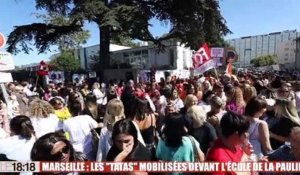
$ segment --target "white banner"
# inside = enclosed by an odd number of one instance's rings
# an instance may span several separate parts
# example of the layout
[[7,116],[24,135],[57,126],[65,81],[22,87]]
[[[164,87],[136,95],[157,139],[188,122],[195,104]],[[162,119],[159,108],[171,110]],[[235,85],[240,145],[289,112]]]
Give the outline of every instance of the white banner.
[[216,67],[216,63],[215,60],[212,59],[208,61],[196,69],[194,70],[198,73],[203,73],[211,69]]
[[15,69],[15,66],[12,55],[10,53],[6,52],[0,52],[0,71],[4,71],[11,70]]
[[0,72],[0,78],[1,76],[0,80],[0,83],[6,83],[13,82],[12,74],[10,73],[8,73]]

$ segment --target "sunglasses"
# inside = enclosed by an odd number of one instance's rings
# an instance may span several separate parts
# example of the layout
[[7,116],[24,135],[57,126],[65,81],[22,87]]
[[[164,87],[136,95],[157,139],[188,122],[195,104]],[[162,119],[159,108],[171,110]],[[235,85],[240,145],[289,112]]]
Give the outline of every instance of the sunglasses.
[[67,144],[66,146],[61,149],[61,150],[56,153],[52,155],[51,156],[51,160],[60,160],[63,156],[63,154],[68,154],[70,152],[70,148]]

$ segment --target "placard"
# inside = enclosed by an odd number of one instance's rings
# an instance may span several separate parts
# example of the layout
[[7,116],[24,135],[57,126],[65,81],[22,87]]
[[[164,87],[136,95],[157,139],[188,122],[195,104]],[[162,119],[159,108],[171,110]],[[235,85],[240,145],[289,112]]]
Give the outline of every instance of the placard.
[[224,57],[224,48],[218,47],[215,47],[211,48],[211,57],[216,58],[220,58]]
[[12,55],[8,52],[0,52],[0,71],[4,71],[11,70],[15,69],[15,66]]

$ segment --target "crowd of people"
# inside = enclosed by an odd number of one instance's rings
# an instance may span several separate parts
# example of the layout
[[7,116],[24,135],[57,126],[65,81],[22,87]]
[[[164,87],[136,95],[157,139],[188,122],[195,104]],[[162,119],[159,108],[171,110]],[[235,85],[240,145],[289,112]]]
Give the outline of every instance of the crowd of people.
[[[195,162],[208,161],[223,162],[262,161],[300,161],[300,82],[268,73],[251,72],[238,74],[238,76],[226,74],[215,76],[209,74],[188,79],[179,79],[175,77],[168,77],[157,82],[143,82],[137,83],[131,80],[124,82],[111,81],[106,84],[96,82],[92,84],[57,83],[49,82],[47,86],[35,88],[29,82],[15,82],[6,84],[8,98],[4,101],[4,92],[1,96],[0,127],[0,160],[5,161],[114,161],[118,162],[129,161],[162,161]],[[145,172],[132,172],[128,174],[152,174]],[[190,173],[174,172],[170,174],[188,174]],[[239,172],[224,173],[222,174],[239,174]],[[69,172],[64,174],[80,174],[75,172]]]

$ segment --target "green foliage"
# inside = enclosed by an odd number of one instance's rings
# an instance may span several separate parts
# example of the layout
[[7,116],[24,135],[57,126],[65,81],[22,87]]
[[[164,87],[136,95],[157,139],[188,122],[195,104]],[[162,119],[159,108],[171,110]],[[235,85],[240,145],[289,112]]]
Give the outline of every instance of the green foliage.
[[63,51],[60,56],[50,61],[51,68],[52,66],[54,70],[65,71],[76,71],[80,69],[80,62],[79,60],[75,58],[74,53],[71,50],[67,51]]
[[272,55],[268,55],[264,56],[261,56],[251,60],[250,63],[253,64],[254,68],[255,67],[267,66],[277,64],[277,60],[276,56]]
[[[87,39],[90,37],[90,34],[88,30],[84,30],[72,33],[63,36],[56,42],[58,42],[58,46],[61,51],[78,48],[80,45],[81,44],[85,44]],[[70,25],[72,21],[69,17],[62,15],[64,14],[53,12],[51,12],[47,14],[35,14],[38,19],[42,19],[46,24],[53,24],[61,26],[68,25]]]
[[[28,53],[31,48],[27,45],[29,41],[34,40],[34,44],[41,53],[49,49],[50,45],[58,44],[61,39],[79,32],[84,32],[83,25],[86,22],[93,22],[98,25],[100,32],[100,58],[99,69],[104,69],[109,62],[109,45],[112,40],[121,43],[128,43],[128,39],[152,42],[160,48],[164,48],[163,41],[171,39],[175,39],[195,50],[204,42],[208,42],[211,46],[220,46],[225,43],[222,39],[226,34],[230,33],[225,21],[220,12],[219,1],[215,0],[138,0],[135,1],[131,0],[36,0],[36,8],[45,10],[50,14],[61,14],[68,19],[68,23],[64,23],[60,26],[53,21],[46,23],[33,24],[18,26],[10,33],[7,43],[9,52],[16,53],[21,50],[17,49],[20,45],[22,50]],[[171,29],[167,34],[159,37],[153,36],[149,29],[151,25],[149,22],[152,19],[156,19],[165,24],[170,24]]]

